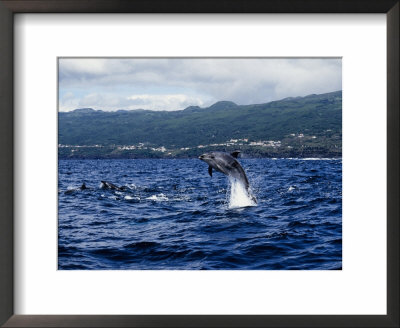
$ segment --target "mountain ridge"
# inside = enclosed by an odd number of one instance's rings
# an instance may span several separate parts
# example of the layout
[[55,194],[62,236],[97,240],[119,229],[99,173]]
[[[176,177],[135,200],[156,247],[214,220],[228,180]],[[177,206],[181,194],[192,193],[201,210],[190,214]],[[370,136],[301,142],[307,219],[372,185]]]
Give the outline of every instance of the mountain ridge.
[[342,94],[342,90],[338,90],[332,92],[321,94],[311,94],[304,96],[288,97],[277,100],[269,101],[271,102],[253,104],[243,105],[239,105],[231,101],[225,100],[219,101],[207,107],[201,107],[196,105],[192,105],[187,107],[183,109],[169,111],[167,110],[159,110],[143,109],[139,108],[135,109],[123,109],[123,108],[113,111],[105,111],[100,109],[96,109],[89,107],[79,108],[69,111],[63,111],[59,113],[81,113],[102,112],[106,113],[117,112],[128,112],[139,111],[162,112],[175,112],[188,110],[199,109],[203,110],[204,109],[219,108],[224,106],[222,105],[230,105],[225,107],[253,106],[256,105],[266,105],[275,102],[294,100],[298,99],[318,96],[322,95],[337,94],[339,93]]
[[[94,147],[94,145],[110,148],[110,156],[122,156],[116,149],[120,146],[129,146],[122,149],[126,156],[133,156],[140,151],[135,145],[143,144],[150,149],[166,149],[165,151],[154,150],[154,156],[165,156],[169,153],[173,156],[194,156],[204,148],[210,147],[228,149],[229,147],[240,146],[252,153],[256,152],[264,154],[278,152],[292,155],[295,150],[311,149],[315,153],[328,153],[341,154],[342,112],[342,90],[323,94],[313,94],[303,97],[291,97],[262,104],[238,105],[229,101],[220,101],[208,107],[190,106],[181,111],[121,110],[110,112],[88,108],[79,109],[69,112],[59,112],[59,145]],[[77,148],[73,153],[71,149],[63,149],[60,154],[67,157],[86,156],[83,150]],[[248,140],[240,145],[230,144],[230,140]]]

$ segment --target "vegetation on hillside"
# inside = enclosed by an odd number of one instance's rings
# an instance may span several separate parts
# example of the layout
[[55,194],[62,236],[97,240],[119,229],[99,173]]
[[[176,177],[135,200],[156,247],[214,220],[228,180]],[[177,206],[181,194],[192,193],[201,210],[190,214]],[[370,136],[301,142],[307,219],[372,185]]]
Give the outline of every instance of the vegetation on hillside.
[[264,104],[246,105],[237,105],[228,101],[221,101],[207,108],[192,106],[180,111],[121,110],[113,112],[89,109],[80,109],[70,112],[59,112],[59,158],[90,158],[193,157],[209,150],[226,150],[240,149],[249,156],[262,157],[341,157],[342,117],[342,91],[325,94],[283,99]]

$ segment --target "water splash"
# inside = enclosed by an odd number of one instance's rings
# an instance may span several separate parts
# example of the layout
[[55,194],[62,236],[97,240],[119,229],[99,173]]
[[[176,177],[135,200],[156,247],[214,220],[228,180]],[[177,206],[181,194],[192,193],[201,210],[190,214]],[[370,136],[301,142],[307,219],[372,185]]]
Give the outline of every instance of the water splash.
[[236,179],[229,177],[230,187],[228,191],[230,194],[228,205],[229,209],[244,207],[253,206],[257,206],[257,204],[254,196],[251,192],[251,190],[247,191],[245,187],[241,182]]
[[167,196],[165,194],[161,193],[157,195],[153,195],[151,196],[146,198],[147,200],[158,201],[167,201],[169,200]]

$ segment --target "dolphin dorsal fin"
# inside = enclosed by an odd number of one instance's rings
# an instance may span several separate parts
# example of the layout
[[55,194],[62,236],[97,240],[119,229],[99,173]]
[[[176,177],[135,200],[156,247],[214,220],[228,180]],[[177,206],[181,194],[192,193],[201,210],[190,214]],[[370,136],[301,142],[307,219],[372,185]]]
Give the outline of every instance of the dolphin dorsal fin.
[[212,178],[212,168],[213,167],[209,166],[208,171],[209,174]]
[[240,152],[241,151],[235,151],[231,153],[231,156],[235,158],[238,158],[238,156]]

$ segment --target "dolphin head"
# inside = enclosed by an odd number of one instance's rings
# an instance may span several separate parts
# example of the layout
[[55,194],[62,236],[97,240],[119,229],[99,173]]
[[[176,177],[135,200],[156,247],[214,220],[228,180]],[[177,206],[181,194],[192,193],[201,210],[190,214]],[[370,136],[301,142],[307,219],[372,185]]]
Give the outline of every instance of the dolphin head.
[[210,153],[205,153],[199,156],[199,159],[207,163],[208,164],[210,164],[215,161],[215,154],[212,152],[208,152]]

